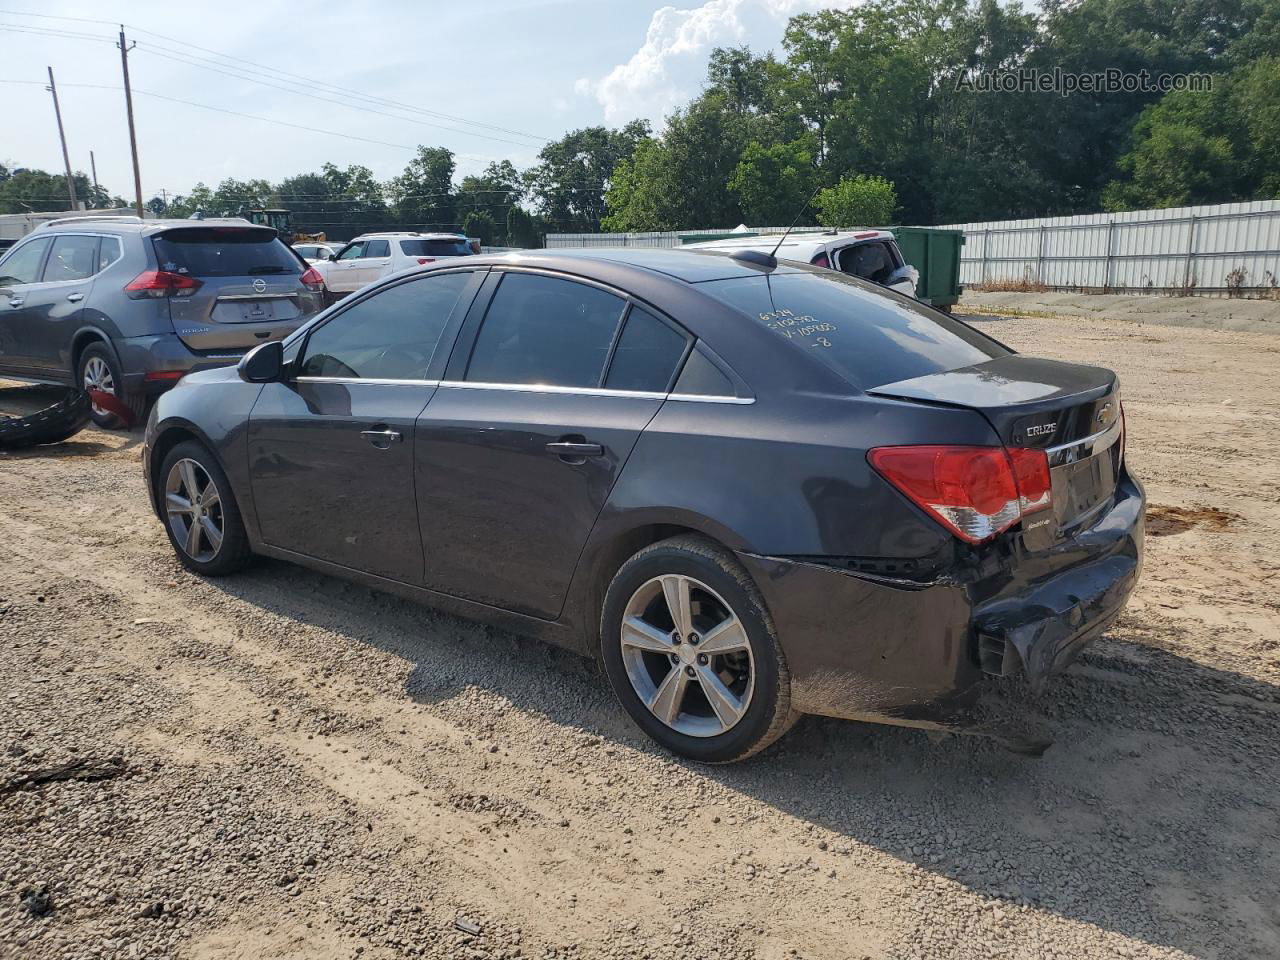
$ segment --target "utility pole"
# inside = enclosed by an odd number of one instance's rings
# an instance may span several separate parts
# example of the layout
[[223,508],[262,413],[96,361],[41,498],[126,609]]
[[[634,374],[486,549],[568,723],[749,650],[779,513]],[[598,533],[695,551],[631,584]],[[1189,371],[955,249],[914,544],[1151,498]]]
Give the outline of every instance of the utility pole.
[[92,178],[94,187],[96,193],[98,189],[98,183],[96,175],[96,163],[94,153],[91,149],[90,154]]
[[54,77],[51,66],[47,68],[50,82],[49,89],[52,94],[61,146],[64,159],[67,186],[70,202],[70,210],[78,210],[78,205],[73,176],[62,122]]
[[132,46],[127,44],[123,26],[121,24],[118,45],[121,52],[123,79],[126,103],[135,186],[137,216],[141,219],[144,215],[144,209],[132,101],[127,55]]

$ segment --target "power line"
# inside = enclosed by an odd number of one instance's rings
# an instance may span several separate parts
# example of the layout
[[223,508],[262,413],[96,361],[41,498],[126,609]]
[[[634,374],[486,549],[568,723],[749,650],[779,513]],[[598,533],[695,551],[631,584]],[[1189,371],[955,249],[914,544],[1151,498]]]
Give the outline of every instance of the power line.
[[[545,142],[551,142],[551,138],[514,129],[441,112],[387,98],[364,94],[308,76],[260,64],[131,24],[123,24],[132,31],[154,37],[246,66],[233,68],[243,70],[247,67],[253,72],[268,76],[274,75],[304,82],[310,87],[325,88],[331,92],[451,121]],[[0,10],[4,14],[88,23],[114,25],[114,21]],[[88,34],[74,34],[85,39],[101,39]],[[19,29],[47,29],[22,25]]]

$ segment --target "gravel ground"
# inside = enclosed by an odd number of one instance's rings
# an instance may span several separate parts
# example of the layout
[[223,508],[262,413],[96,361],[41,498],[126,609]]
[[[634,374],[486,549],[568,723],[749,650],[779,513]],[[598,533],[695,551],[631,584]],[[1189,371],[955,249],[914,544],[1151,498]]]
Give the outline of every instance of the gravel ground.
[[[1154,503],[1145,576],[1129,612],[1045,695],[1028,703],[1058,736],[1043,760],[1020,759],[983,740],[809,718],[762,756],[732,768],[700,768],[657,751],[628,724],[594,665],[562,652],[281,563],[263,562],[239,577],[207,582],[182,571],[147,508],[138,470],[138,435],[87,431],[62,446],[0,458],[0,957],[29,958],[699,958],[1256,958],[1280,956],[1280,602],[1280,339],[1107,321],[982,320],[983,327],[1020,350],[1115,366],[1124,380],[1131,459]],[[38,388],[0,389],[0,409],[36,405]],[[21,777],[55,768],[76,779],[24,785]]]

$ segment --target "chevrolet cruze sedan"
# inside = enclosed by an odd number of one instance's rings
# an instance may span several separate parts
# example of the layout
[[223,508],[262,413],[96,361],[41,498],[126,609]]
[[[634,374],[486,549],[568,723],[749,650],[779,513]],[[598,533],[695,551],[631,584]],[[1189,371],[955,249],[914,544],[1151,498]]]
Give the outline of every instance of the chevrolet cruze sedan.
[[707,762],[736,761],[766,747],[804,713],[961,729],[985,678],[1024,674],[1038,688],[1118,616],[1141,571],[1144,492],[1126,470],[1118,379],[1108,370],[1020,356],[982,333],[913,300],[852,277],[750,251],[733,255],[675,250],[580,250],[456,258],[393,276],[326,310],[288,338],[258,347],[235,367],[190,374],[156,404],[145,435],[145,485],[180,561],[202,575],[230,574],[255,554],[285,559],[599,656],[621,704],[647,734],[676,753]]

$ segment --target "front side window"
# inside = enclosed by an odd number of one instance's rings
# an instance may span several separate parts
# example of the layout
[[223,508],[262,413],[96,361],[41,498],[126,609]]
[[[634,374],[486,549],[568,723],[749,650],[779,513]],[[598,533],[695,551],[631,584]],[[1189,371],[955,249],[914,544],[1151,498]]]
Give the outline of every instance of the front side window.
[[390,255],[389,241],[385,240],[371,240],[366,243],[364,257],[377,258],[386,257]]
[[840,263],[842,272],[874,282],[883,284],[893,272],[897,265],[886,243],[880,242],[870,242],[846,248],[840,253]]
[[626,303],[623,299],[598,288],[566,280],[533,274],[509,273],[504,276],[482,323],[466,374],[467,381],[491,383],[592,387],[599,386]]
[[347,379],[419,380],[424,379],[449,317],[472,276],[472,272],[457,272],[424,277],[385,289],[351,306],[312,332],[305,345],[305,358],[299,370],[300,377],[333,377]]
[[39,274],[41,262],[51,241],[45,237],[17,246],[0,264],[0,285],[27,284],[36,282]]
[[365,244],[362,242],[355,242],[345,248],[337,258],[338,261],[346,261],[356,259],[362,257]]
[[45,282],[56,282],[81,280],[91,276],[96,272],[99,241],[97,237],[67,235],[54,238],[52,250],[44,269],[43,278]]
[[667,390],[688,342],[686,336],[651,313],[639,307],[633,307],[627,318],[625,327],[618,340],[604,385],[611,389],[638,391],[663,392]]

